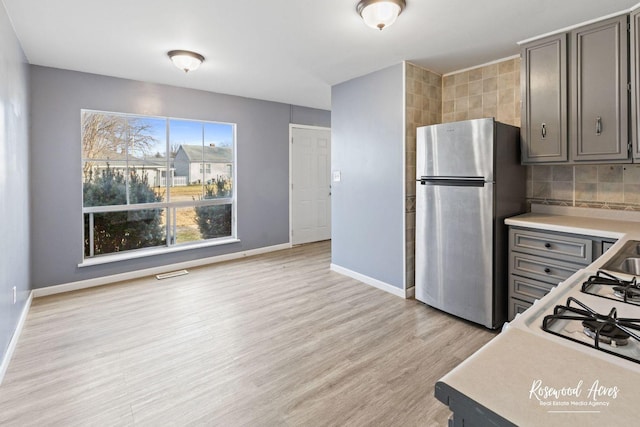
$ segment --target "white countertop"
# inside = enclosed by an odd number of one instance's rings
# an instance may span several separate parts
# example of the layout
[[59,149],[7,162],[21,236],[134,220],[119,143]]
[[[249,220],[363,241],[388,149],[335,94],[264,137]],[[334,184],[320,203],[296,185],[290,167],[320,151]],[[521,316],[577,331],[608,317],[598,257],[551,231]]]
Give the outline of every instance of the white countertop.
[[539,213],[529,213],[506,219],[505,222],[507,225],[561,232],[578,234],[608,238],[619,239],[630,233],[640,234],[640,222],[596,218],[592,217],[572,216],[568,216]]
[[[640,388],[640,373],[611,368],[609,362],[596,358],[590,359],[586,366],[583,359],[584,353],[568,347],[558,350],[558,343],[516,328],[510,328],[498,336],[444,377],[442,381],[489,409],[518,426],[631,426],[630,420],[640,420],[640,406],[637,401]],[[576,388],[582,380],[579,396],[561,396],[549,399],[541,395],[541,401],[558,402],[558,406],[543,406],[532,391],[552,387],[558,390],[565,388]],[[619,388],[616,397],[588,395],[596,380],[600,386]],[[564,402],[588,402],[583,406],[573,406]],[[605,403],[609,406],[588,406],[591,401],[593,405]],[[563,411],[577,410],[581,412],[549,412],[554,410]],[[585,413],[586,408],[600,412]]]
[[[445,376],[440,381],[518,426],[535,425],[553,426],[560,425],[603,426],[610,425],[634,425],[640,417],[640,364],[608,355],[542,331],[537,321],[532,320],[558,303],[564,303],[568,295],[577,292],[585,277],[596,272],[628,239],[640,240],[640,212],[599,212],[595,209],[534,207],[531,213],[507,219],[507,225],[617,239],[617,243],[606,253],[588,267],[576,273],[510,323],[502,333]],[[551,406],[543,405],[532,390],[543,391],[545,387],[560,394],[542,400]],[[617,395],[615,397],[604,395],[594,397],[590,391],[595,385]],[[562,388],[567,393],[579,386],[578,396],[562,396]]]

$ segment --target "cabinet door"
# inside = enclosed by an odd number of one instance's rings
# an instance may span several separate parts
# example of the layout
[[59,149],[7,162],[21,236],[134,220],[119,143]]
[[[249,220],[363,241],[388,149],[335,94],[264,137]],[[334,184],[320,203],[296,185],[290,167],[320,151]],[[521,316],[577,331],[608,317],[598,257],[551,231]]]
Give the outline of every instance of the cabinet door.
[[639,136],[640,132],[640,119],[638,116],[640,113],[640,27],[640,8],[631,14],[630,19],[631,27],[630,48],[631,56],[630,60],[631,70],[631,84],[632,88],[631,95],[631,116],[632,124],[631,128],[633,145],[633,157],[636,161],[640,160],[640,140]]
[[524,46],[522,50],[522,122],[521,136],[522,144],[522,163],[556,162],[568,160],[567,151],[567,54],[566,50],[567,42],[567,34],[561,34],[532,42]]
[[628,58],[627,15],[581,27],[571,32],[571,143],[573,160],[580,161],[623,160],[628,158],[628,84],[627,80]]

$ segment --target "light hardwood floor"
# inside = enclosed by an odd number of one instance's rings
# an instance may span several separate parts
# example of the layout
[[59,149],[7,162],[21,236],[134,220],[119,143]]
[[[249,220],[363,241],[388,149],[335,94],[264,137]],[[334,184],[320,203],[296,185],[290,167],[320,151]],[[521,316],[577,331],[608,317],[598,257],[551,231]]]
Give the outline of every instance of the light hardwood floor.
[[159,281],[153,277],[34,300],[15,353],[0,390],[0,426],[84,425],[115,426],[119,425],[304,426],[446,426],[449,410],[433,397],[435,381],[492,338],[495,333],[449,316],[412,300],[404,300],[329,270],[330,243],[321,242],[265,255],[193,269],[188,275]]

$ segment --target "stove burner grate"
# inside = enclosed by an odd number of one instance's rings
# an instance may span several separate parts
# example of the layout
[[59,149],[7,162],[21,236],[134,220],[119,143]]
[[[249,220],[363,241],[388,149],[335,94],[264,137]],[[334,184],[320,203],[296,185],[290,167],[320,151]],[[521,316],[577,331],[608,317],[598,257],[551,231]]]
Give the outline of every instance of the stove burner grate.
[[635,287],[627,286],[613,286],[614,293],[614,297],[615,296],[621,300],[625,301],[634,302],[640,302],[640,289],[636,283]]
[[[544,317],[542,327],[544,331],[595,349],[635,362],[640,364],[640,358],[630,356],[619,351],[618,347],[628,346],[630,339],[640,343],[640,319],[626,318],[618,318],[615,306],[608,314],[599,314],[573,297],[569,297],[565,305],[559,305],[555,306],[553,313]],[[584,334],[593,340],[584,341],[576,338],[563,329],[553,328],[554,322],[575,321],[581,322]]]
[[[599,297],[616,301],[622,301],[628,304],[640,305],[640,286],[635,277],[631,280],[624,280],[601,270],[589,277],[583,284],[581,288],[581,292]],[[612,291],[604,294],[598,292],[598,289],[605,287]]]
[[623,346],[628,344],[628,339],[630,335],[622,331],[615,325],[597,320],[583,320],[582,324],[584,327],[584,332],[589,338],[597,339],[600,343],[604,343],[612,346],[613,347]]

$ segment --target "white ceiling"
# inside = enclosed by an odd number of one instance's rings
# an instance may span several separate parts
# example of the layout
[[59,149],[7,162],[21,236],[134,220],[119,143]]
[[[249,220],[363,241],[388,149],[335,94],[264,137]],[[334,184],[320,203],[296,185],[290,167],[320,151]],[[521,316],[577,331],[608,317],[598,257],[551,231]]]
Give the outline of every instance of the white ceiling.
[[[520,53],[516,42],[609,14],[627,10],[637,4],[637,0],[407,0],[407,7],[394,25],[381,32],[365,26],[355,11],[357,0],[54,0],[2,0],[29,62],[33,64],[192,88],[319,108],[330,109],[330,89],[332,85],[407,60],[439,73],[445,73],[482,64]],[[165,52],[173,49],[194,50],[204,55],[206,60],[200,69],[186,75],[171,64]]]

